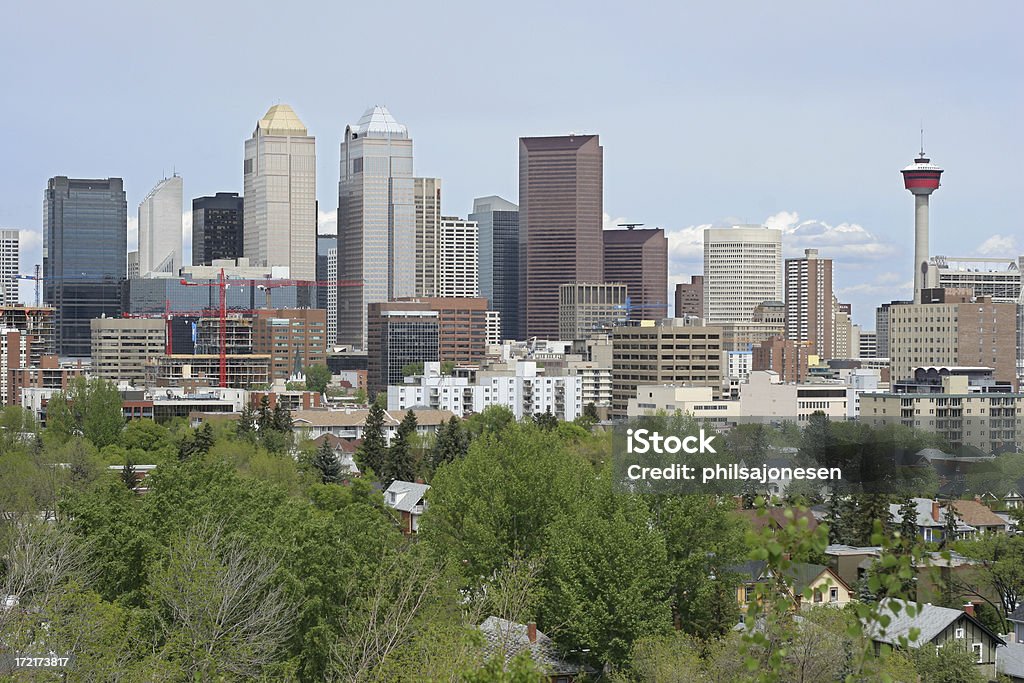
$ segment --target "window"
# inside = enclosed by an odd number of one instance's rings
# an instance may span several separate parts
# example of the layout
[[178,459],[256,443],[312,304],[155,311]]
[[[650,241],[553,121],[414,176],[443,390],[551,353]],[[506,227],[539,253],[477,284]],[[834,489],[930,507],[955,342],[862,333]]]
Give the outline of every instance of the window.
[[829,601],[834,603],[839,601],[839,591],[837,587],[830,587],[829,592]]
[[972,643],[972,649],[976,657],[976,663],[983,663],[983,643]]
[[823,596],[820,590],[815,589],[814,592],[813,599],[814,603],[821,603],[823,600]]
[[955,631],[955,638],[958,639],[963,639],[965,636],[965,629],[963,628],[956,628]]

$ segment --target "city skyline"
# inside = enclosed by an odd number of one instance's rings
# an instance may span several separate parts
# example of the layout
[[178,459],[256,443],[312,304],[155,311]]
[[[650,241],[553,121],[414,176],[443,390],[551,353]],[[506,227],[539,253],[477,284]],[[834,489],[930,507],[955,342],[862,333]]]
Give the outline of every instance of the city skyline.
[[[5,62],[21,66],[9,76],[10,99],[32,101],[44,76],[72,53],[110,63],[133,54],[133,67],[113,71],[104,92],[76,85],[46,90],[51,105],[30,115],[9,153],[21,163],[3,170],[0,227],[23,229],[22,271],[39,261],[39,187],[54,175],[125,178],[129,206],[136,206],[157,179],[177,170],[185,177],[185,199],[242,189],[237,160],[255,117],[277,101],[292,104],[321,141],[317,170],[322,227],[330,232],[337,175],[337,145],[354,113],[379,102],[396,111],[417,139],[416,175],[445,178],[445,215],[468,215],[474,197],[495,194],[517,202],[516,141],[522,136],[587,132],[599,134],[606,151],[604,209],[611,225],[623,218],[665,228],[670,240],[670,285],[699,273],[699,231],[702,226],[757,222],[786,229],[785,256],[798,256],[810,246],[836,262],[836,294],[854,305],[854,318],[869,329],[874,305],[910,296],[913,203],[897,176],[918,151],[922,118],[927,154],[947,171],[931,209],[931,255],[1016,255],[1023,250],[1012,202],[1015,159],[1021,156],[1022,139],[1016,127],[1024,95],[1014,86],[1022,49],[1010,29],[1024,10],[1016,3],[995,3],[965,17],[952,3],[890,7],[876,12],[850,7],[765,8],[753,2],[727,8],[656,6],[608,10],[587,35],[561,36],[558,19],[574,15],[572,7],[547,8],[554,21],[534,25],[529,7],[488,11],[487,23],[507,33],[530,30],[545,50],[510,61],[489,48],[488,31],[467,31],[458,51],[434,46],[443,86],[466,89],[486,75],[491,83],[523,71],[531,80],[520,88],[491,88],[486,98],[461,97],[458,105],[437,103],[436,84],[394,67],[426,47],[431,27],[480,20],[479,9],[465,4],[438,13],[408,6],[409,21],[379,69],[346,74],[345,89],[329,87],[341,75],[336,60],[326,59],[341,9],[325,5],[309,39],[294,48],[305,58],[303,71],[284,61],[247,74],[234,52],[266,19],[203,6],[211,25],[230,20],[242,29],[173,60],[164,60],[195,28],[188,19],[199,6],[185,3],[172,9],[125,6],[117,26],[78,12],[52,14],[31,6],[19,10],[20,28],[0,45]],[[207,69],[217,63],[233,78],[233,101],[209,107],[189,105],[224,87]],[[132,90],[140,72],[162,77],[165,87],[143,98],[110,98],[105,91]],[[659,152],[630,142],[650,118],[667,129]],[[930,69],[898,69],[916,39],[930,46]],[[44,24],[58,50],[40,56],[26,38]],[[135,22],[157,27],[145,40],[117,28]],[[710,38],[727,29],[731,38],[726,50]],[[352,54],[373,38],[355,35]],[[110,145],[112,134],[135,144]]]

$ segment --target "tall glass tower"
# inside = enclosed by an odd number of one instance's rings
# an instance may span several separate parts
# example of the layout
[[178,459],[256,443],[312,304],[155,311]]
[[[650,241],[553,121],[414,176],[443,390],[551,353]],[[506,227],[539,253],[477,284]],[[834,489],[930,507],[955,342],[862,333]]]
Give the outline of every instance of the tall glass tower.
[[384,106],[374,106],[366,111],[356,124],[347,126],[341,146],[338,217],[338,279],[362,281],[362,287],[340,287],[338,293],[338,343],[365,350],[367,339],[367,305],[416,295],[416,214],[413,171],[413,145],[406,126],[399,124]]

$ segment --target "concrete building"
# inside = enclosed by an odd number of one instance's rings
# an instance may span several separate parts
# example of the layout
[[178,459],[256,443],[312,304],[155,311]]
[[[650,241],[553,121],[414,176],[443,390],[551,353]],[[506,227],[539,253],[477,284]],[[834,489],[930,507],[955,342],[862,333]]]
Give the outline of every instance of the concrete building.
[[[220,358],[218,354],[201,355],[197,354],[174,354],[162,356],[146,364],[146,384],[150,387],[179,387],[186,388],[219,387]],[[229,354],[226,359],[227,382],[228,388],[251,389],[264,387],[270,383],[270,356],[253,354],[239,355]]]
[[781,230],[748,225],[729,228],[709,228],[704,230],[704,317],[707,324],[752,321],[754,308],[765,301],[783,299],[783,270]]
[[57,351],[61,356],[88,357],[91,345],[90,321],[95,318],[121,316],[121,284],[127,276],[127,203],[121,178],[95,179],[74,179],[58,176],[49,179],[44,198],[43,245],[43,301],[57,311],[55,323]]
[[683,326],[668,318],[659,325],[618,327],[612,331],[613,354],[612,367],[612,417],[626,417],[629,399],[636,397],[636,386],[650,384],[671,384],[712,387],[713,397],[720,397],[723,376],[721,328],[713,326]]
[[799,343],[779,337],[775,337],[764,341],[752,349],[752,371],[771,371],[776,373],[783,383],[803,382],[808,375],[809,347],[805,344]]
[[91,338],[92,375],[115,383],[126,382],[140,387],[146,380],[145,364],[166,354],[166,322],[159,318],[104,318],[91,320]]
[[571,135],[558,137],[524,137],[519,140],[520,266],[519,294],[521,337],[553,338],[558,333],[558,307],[559,285],[569,282],[604,282],[602,226],[603,222],[603,151],[597,135]]
[[478,271],[478,228],[476,222],[453,217],[443,217],[440,224],[437,287],[437,296],[442,297],[474,298],[479,296]]
[[[318,283],[337,280],[336,267],[337,236],[329,234],[318,234],[317,239],[316,274],[316,279]],[[315,303],[313,307],[326,311],[328,307],[328,302],[331,296],[331,291],[333,289],[336,303],[337,286],[317,286],[316,288]],[[330,256],[332,249],[335,253],[334,274],[331,278],[331,269]]]
[[502,322],[500,312],[495,310],[489,310],[485,312],[486,318],[486,338],[488,346],[500,345],[502,340]]
[[931,258],[929,265],[930,269],[929,281],[936,282],[938,288],[970,290],[976,296],[990,297],[995,303],[1016,303],[1020,300],[1022,288],[1022,272],[1024,272],[1024,255],[1014,258],[956,257],[936,256]]
[[214,260],[228,259],[233,260],[242,257],[244,253],[244,199],[236,193],[219,192],[212,196],[199,197],[192,200],[192,248],[191,265],[211,265]]
[[138,235],[139,277],[164,276],[176,276],[182,264],[182,235],[183,179],[176,174],[171,177],[162,179],[146,196],[138,207]]
[[691,316],[704,319],[704,280],[703,275],[692,275],[689,283],[680,282],[675,285],[675,318],[681,318]]
[[915,303],[913,301],[903,300],[898,300],[881,304],[876,310],[876,321],[877,351],[879,357],[887,358],[891,358],[890,339],[890,311],[893,306],[909,304]]
[[0,328],[0,405],[8,405],[12,403],[11,385],[12,381],[11,374],[16,369],[28,366],[32,354],[33,336],[12,328]]
[[316,365],[326,365],[327,351],[326,311],[317,309],[280,309],[258,311],[254,321],[253,353],[270,355],[270,380],[285,380],[303,375],[306,368]]
[[441,375],[439,362],[425,363],[423,375],[415,378],[413,383],[396,383],[387,387],[389,411],[404,411],[415,406],[424,406],[432,409],[449,411],[459,417],[481,412],[493,404],[507,407],[520,419],[549,412],[560,420],[571,421],[582,415],[584,405],[582,392],[583,378],[579,375],[548,376],[531,361],[516,362],[513,372],[479,372],[475,383],[471,383],[468,378]]
[[439,362],[439,313],[428,306],[417,305],[413,302],[373,303],[368,304],[367,375],[368,390],[371,397],[381,391],[386,391],[388,386],[400,384],[404,381],[403,369],[409,364]]
[[818,357],[824,359],[846,359],[853,358],[859,344],[854,328],[849,308],[837,302],[833,312],[833,340],[831,353]]
[[721,324],[723,349],[727,351],[747,351],[770,339],[783,336],[785,327],[780,323],[768,322],[733,322]]
[[833,358],[834,315],[833,310],[833,264],[831,259],[819,258],[817,249],[806,249],[804,258],[785,259],[786,339],[809,344],[811,352],[823,358]]
[[626,309],[627,297],[627,285],[622,283],[567,283],[559,286],[559,339],[566,340],[585,339],[597,333],[605,333],[616,326],[625,324],[628,314]]
[[128,252],[127,257],[127,271],[126,275],[128,280],[137,280],[141,278],[140,261],[140,254],[138,250]]
[[598,408],[606,411],[610,408],[612,400],[612,371],[610,361],[606,363],[586,360],[568,361],[564,373],[570,376],[578,376],[581,380],[581,402],[584,407],[592,403]]
[[21,405],[28,409],[23,400],[26,394],[25,389],[31,390],[36,389],[51,392],[47,395],[51,397],[53,392],[66,391],[72,379],[79,376],[84,376],[86,371],[81,363],[61,365],[56,355],[46,355],[36,364],[8,369],[7,400],[6,405]]
[[303,280],[315,280],[316,233],[317,225],[315,139],[289,105],[278,104],[271,107],[257,125],[251,138],[245,141],[243,227],[244,254],[254,265],[287,267],[291,278]]
[[415,296],[439,296],[439,291],[441,223],[442,222],[441,205],[442,182],[440,178],[417,177],[413,179],[416,224],[415,229]]
[[787,382],[775,372],[754,370],[750,375],[747,382],[740,386],[740,414],[748,419],[761,418],[794,420],[800,423],[806,422],[813,413],[820,412],[835,420],[852,419],[856,414],[856,397],[853,387],[839,382],[801,382],[793,383]]
[[413,168],[413,142],[406,127],[398,123],[385,107],[376,106],[367,110],[356,124],[347,126],[341,149],[338,220],[339,278],[360,281],[364,286],[338,288],[338,343],[361,349],[367,349],[367,305],[416,295],[416,213]]
[[488,196],[474,199],[473,210],[467,218],[477,223],[479,244],[479,296],[487,298],[489,307],[500,313],[504,338],[521,338],[519,327],[519,206],[497,196]]
[[859,342],[857,358],[876,358],[880,356],[878,349],[878,340],[877,333],[873,331],[861,331],[859,334]]
[[993,367],[996,380],[1010,381],[1015,391],[1018,385],[1017,370],[1017,308],[1014,304],[994,302],[986,297],[975,297],[967,290],[925,289],[921,294],[926,303],[891,306],[889,311],[892,378],[894,382],[911,377],[915,368],[933,366]]
[[57,354],[55,330],[55,310],[49,307],[29,306],[6,306],[0,306],[0,328],[19,331],[21,334],[32,338],[29,360],[29,366],[39,366],[43,357]]
[[626,284],[629,303],[628,315],[631,320],[653,319],[666,317],[672,314],[674,306],[667,302],[668,280],[668,241],[662,228],[647,229],[634,228],[621,230],[607,230],[603,231],[604,251],[604,282]]
[[627,417],[631,418],[662,413],[669,415],[677,413],[691,416],[700,421],[723,426],[736,423],[741,416],[739,401],[715,400],[711,387],[682,386],[670,384],[660,385],[641,385],[636,388],[636,396],[628,400]]
[[15,306],[21,301],[18,277],[20,273],[20,231],[13,229],[0,230],[0,303],[7,306]]
[[745,381],[753,369],[753,354],[752,350],[725,350],[725,361],[726,375],[729,380],[735,380],[741,382]]
[[[338,344],[338,295],[339,287],[329,287],[326,288],[327,331],[328,345],[333,346]],[[327,260],[327,280],[331,282],[336,282],[338,277],[338,253],[336,248],[332,248],[328,251]]]

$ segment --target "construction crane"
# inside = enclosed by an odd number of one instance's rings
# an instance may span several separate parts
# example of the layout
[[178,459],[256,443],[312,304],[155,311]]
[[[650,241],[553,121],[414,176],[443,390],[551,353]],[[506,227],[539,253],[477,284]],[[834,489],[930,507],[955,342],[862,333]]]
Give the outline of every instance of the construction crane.
[[245,280],[246,283],[256,288],[265,292],[266,309],[272,308],[272,290],[276,288],[290,286],[323,287],[335,287],[362,286],[362,282],[355,280],[333,280],[317,281],[278,279],[268,280]]
[[36,263],[34,274],[17,274],[13,277],[17,280],[27,280],[34,281],[35,306],[41,306],[40,283],[46,280],[85,280],[104,281],[106,276],[93,276],[83,272],[78,275],[51,275],[47,277],[43,276],[41,272],[41,265]]
[[617,305],[613,307],[616,309],[624,310],[627,319],[631,317],[631,313],[635,310],[640,311],[651,309],[668,310],[671,306],[667,303],[632,304],[631,297],[627,296],[624,305]]

